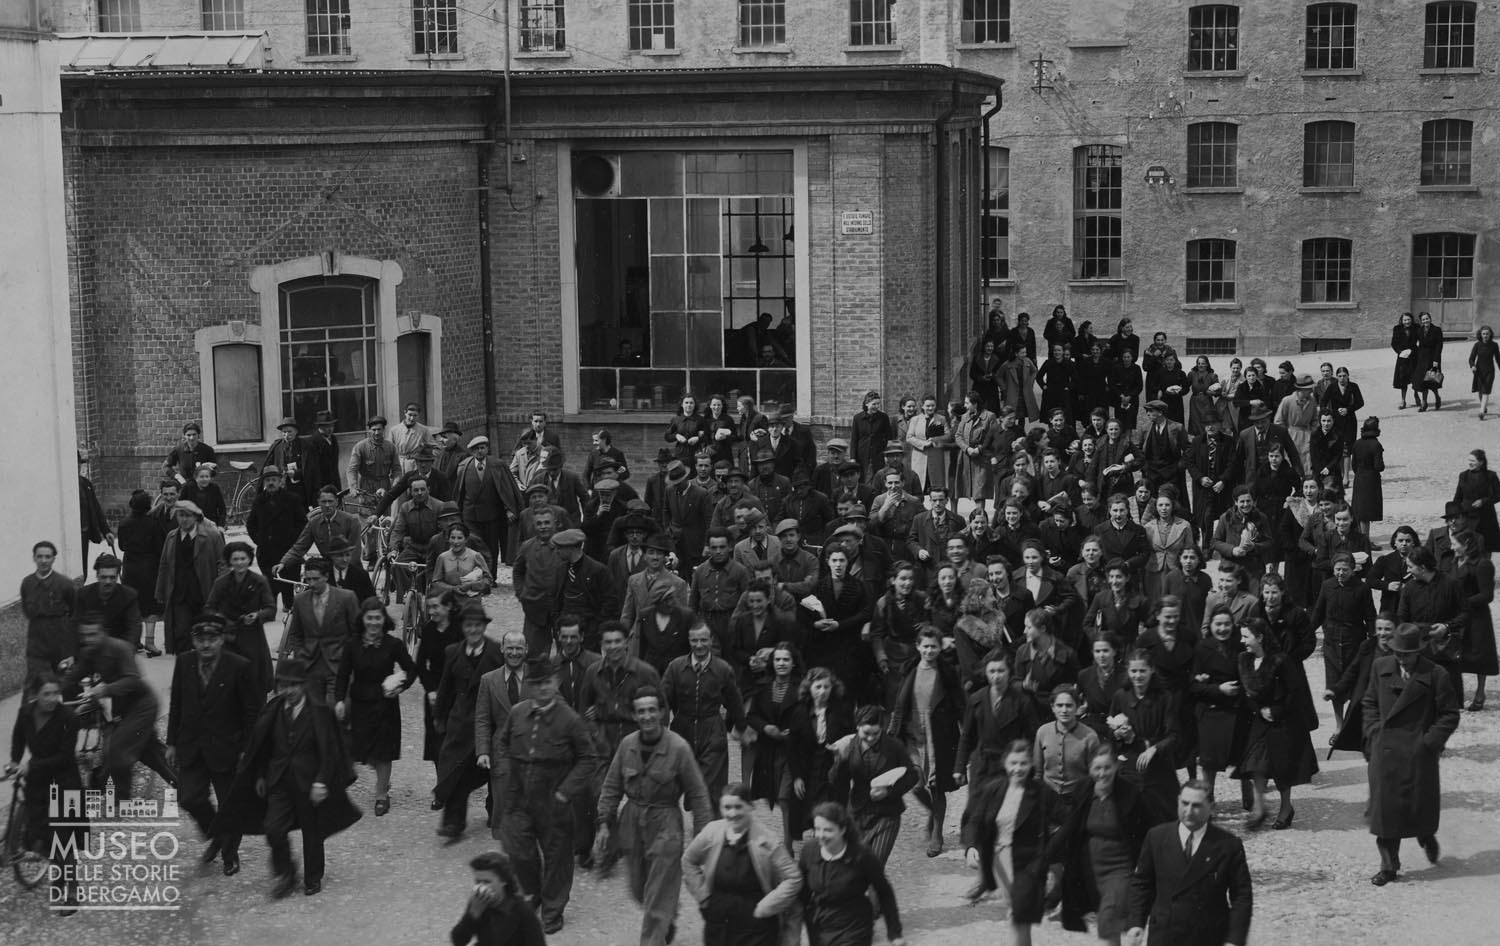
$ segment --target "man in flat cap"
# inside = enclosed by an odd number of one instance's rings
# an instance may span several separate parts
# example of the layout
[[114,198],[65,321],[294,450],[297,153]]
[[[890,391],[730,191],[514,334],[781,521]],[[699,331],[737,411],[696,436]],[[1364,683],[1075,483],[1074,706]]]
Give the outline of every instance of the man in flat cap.
[[[752,454],[756,469],[756,474],[747,485],[747,491],[761,501],[765,517],[773,523],[783,517],[785,501],[793,493],[789,476],[777,472],[776,458],[770,449],[763,448]],[[806,472],[805,468],[799,467],[792,472]]]
[[[814,488],[808,475],[799,471],[791,477],[792,493],[784,503],[783,517],[796,520],[804,538],[811,544],[821,544],[829,523],[838,516],[832,497],[837,493],[826,494]],[[849,478],[858,489],[858,465],[852,461],[844,461],[839,470],[849,470]]]
[[520,540],[511,526],[518,522],[524,502],[517,481],[505,464],[491,459],[489,438],[479,435],[469,441],[468,448],[470,455],[459,463],[454,490],[456,500],[465,525],[482,538],[491,552],[490,564],[493,571],[498,562],[511,563]]
[[193,620],[202,609],[215,580],[227,567],[223,560],[224,539],[221,532],[205,529],[203,511],[193,502],[180,500],[173,506],[173,518],[177,526],[167,536],[162,549],[157,579],[156,598],[163,606],[165,645],[170,654],[190,649],[190,633]]
[[[372,497],[372,504],[382,500],[400,473],[400,464],[395,445],[386,438],[387,422],[385,416],[377,415],[370,418],[367,424],[367,436],[352,447],[347,466],[347,476],[350,490]],[[377,535],[369,527],[371,517],[363,516],[362,556],[368,567],[372,567],[377,553]]]
[[412,480],[418,478],[426,481],[428,496],[438,503],[455,499],[453,479],[436,468],[437,451],[431,444],[423,444],[414,449],[412,456],[413,467],[405,471],[376,507],[377,514],[385,515],[393,506],[399,510],[398,500],[407,494]]
[[422,411],[421,405],[411,401],[404,406],[401,418],[390,431],[390,438],[397,451],[401,472],[406,473],[416,469],[419,449],[424,446],[433,448],[437,446],[437,429],[419,422]]
[[309,494],[309,490],[315,490],[317,485],[306,483],[303,478],[303,442],[301,438],[299,425],[293,417],[283,417],[276,426],[282,437],[271,445],[262,463],[262,477],[266,468],[275,467],[287,478],[283,488],[297,497],[304,509],[313,504],[313,499]]
[[620,600],[606,566],[586,554],[584,532],[574,529],[554,533],[551,540],[560,564],[556,614],[575,616],[582,632],[584,645],[587,649],[598,652],[600,646],[599,627],[602,622],[616,617],[620,610]]
[[592,497],[584,507],[581,528],[586,537],[586,550],[590,556],[602,562],[606,560],[611,548],[609,540],[615,523],[626,514],[626,500],[618,495],[621,484],[618,480],[610,477],[597,480],[594,484]]
[[1143,478],[1150,488],[1153,495],[1164,486],[1172,485],[1181,499],[1187,498],[1185,473],[1191,461],[1190,440],[1182,424],[1168,418],[1166,403],[1154,398],[1144,405],[1147,419],[1140,452]]
[[811,475],[814,487],[830,496],[838,483],[838,468],[848,460],[849,442],[841,438],[832,438],[825,445],[826,459],[818,464]]
[[523,613],[523,629],[530,653],[534,655],[546,654],[550,648],[553,622],[559,612],[559,596],[565,574],[565,563],[551,540],[558,530],[555,513],[549,508],[535,510],[532,523],[537,533],[520,544],[513,567],[513,588]]
[[[307,521],[307,509],[304,499],[285,487],[286,478],[283,469],[273,465],[262,468],[260,486],[246,521],[247,533],[255,546],[257,562],[262,573],[269,578],[302,533]],[[272,588],[273,593],[279,596],[284,608],[290,608],[292,585],[281,584]]]

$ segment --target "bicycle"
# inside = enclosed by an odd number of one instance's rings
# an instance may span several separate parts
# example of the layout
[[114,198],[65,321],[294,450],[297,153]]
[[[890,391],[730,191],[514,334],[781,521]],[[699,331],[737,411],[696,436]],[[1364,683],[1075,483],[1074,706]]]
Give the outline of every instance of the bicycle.
[[387,566],[392,569],[400,569],[407,572],[409,584],[404,600],[400,602],[402,639],[408,650],[415,652],[420,630],[426,618],[425,575],[428,566],[422,562],[405,562],[392,558]]
[[25,774],[17,771],[0,775],[0,783],[14,776],[15,784],[0,843],[0,860],[10,866],[17,882],[27,890],[36,889],[47,877],[51,862],[49,851],[50,835],[44,830],[41,837],[36,836],[36,826],[30,819],[25,800]]
[[224,490],[225,495],[231,497],[227,505],[226,520],[226,528],[244,527],[258,492],[259,474],[253,462],[229,460],[228,465],[235,474],[232,487]]

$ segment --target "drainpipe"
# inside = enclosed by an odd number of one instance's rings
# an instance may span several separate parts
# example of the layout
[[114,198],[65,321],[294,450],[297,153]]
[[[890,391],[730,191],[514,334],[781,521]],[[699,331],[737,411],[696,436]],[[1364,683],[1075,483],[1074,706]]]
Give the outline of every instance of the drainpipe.
[[950,394],[946,377],[950,348],[949,309],[951,294],[948,284],[949,276],[947,267],[951,242],[948,235],[949,213],[949,189],[947,123],[957,110],[959,101],[958,81],[953,79],[948,107],[936,117],[934,123],[936,172],[935,176],[936,204],[935,224],[936,228],[934,271],[937,275],[935,308],[937,316],[936,357],[937,388],[946,396]]
[[482,335],[483,387],[485,422],[485,433],[492,443],[498,443],[498,425],[496,411],[498,396],[496,375],[491,243],[490,166],[493,159],[495,136],[498,129],[498,121],[492,104],[483,139],[477,145],[477,173],[478,259],[480,274],[480,312]]
[[981,289],[980,312],[984,312],[987,301],[984,290],[984,278],[992,258],[983,235],[990,230],[992,219],[992,209],[988,201],[992,185],[990,164],[988,158],[991,146],[990,120],[1002,107],[1002,87],[997,85],[995,95],[995,105],[981,115],[982,129],[982,151],[981,155],[982,181],[981,205],[983,209],[983,220],[980,237],[981,259],[980,279]]

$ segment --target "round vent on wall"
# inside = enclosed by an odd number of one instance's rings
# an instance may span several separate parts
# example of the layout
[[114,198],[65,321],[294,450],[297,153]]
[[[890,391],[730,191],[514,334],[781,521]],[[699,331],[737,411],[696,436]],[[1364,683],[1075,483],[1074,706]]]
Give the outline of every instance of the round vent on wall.
[[598,154],[587,153],[575,156],[573,164],[573,180],[575,191],[580,195],[586,197],[600,197],[607,196],[614,192],[616,181],[616,166],[608,157]]

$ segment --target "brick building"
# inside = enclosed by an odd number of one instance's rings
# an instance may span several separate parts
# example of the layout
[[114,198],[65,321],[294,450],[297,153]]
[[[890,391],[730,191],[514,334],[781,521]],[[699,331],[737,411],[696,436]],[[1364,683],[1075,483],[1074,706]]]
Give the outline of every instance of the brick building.
[[[133,70],[64,77],[65,150],[81,437],[100,445],[97,478],[108,505],[152,480],[183,419],[198,418],[220,451],[258,461],[284,414],[308,426],[315,410],[332,409],[346,450],[377,411],[394,418],[410,399],[426,404],[429,421],[456,420],[472,435],[488,428],[507,448],[533,407],[550,411],[569,451],[583,450],[593,429],[606,424],[633,459],[653,455],[682,391],[740,393],[797,405],[799,415],[821,425],[846,424],[866,388],[920,392],[961,354],[967,339],[943,313],[962,309],[976,283],[978,218],[967,212],[978,186],[981,105],[997,91],[993,80],[940,66],[517,74],[507,111],[496,74],[276,72],[150,74]],[[493,340],[493,373],[485,372],[486,322]],[[644,358],[622,356],[622,341]]]

